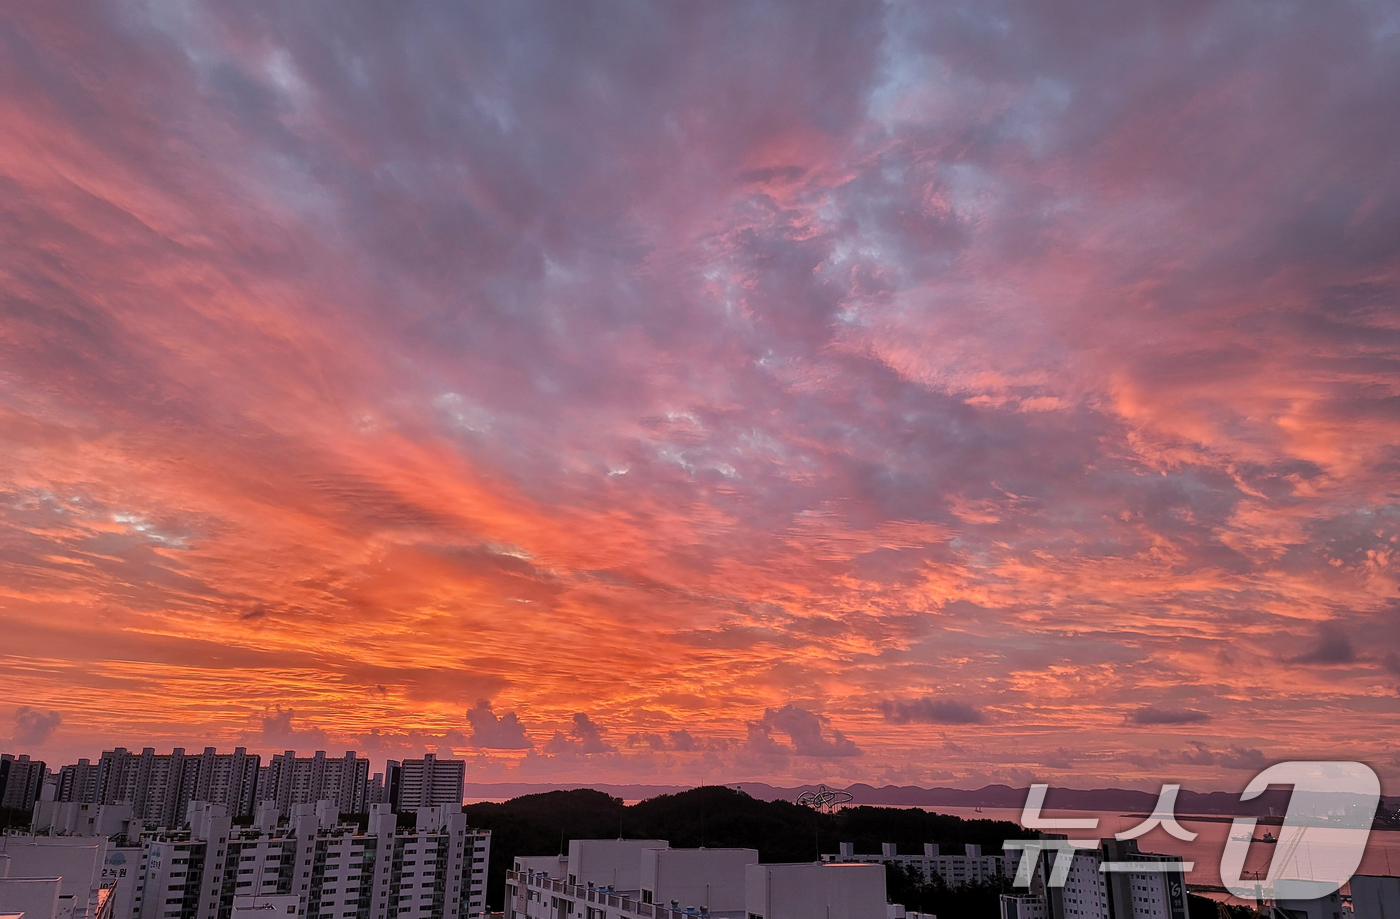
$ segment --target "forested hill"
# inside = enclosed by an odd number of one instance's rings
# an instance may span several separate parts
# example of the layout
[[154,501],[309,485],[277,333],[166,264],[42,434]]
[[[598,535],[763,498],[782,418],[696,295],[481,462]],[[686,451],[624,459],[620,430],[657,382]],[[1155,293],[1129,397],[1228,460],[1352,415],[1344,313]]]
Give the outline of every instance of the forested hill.
[[960,854],[965,843],[981,844],[988,854],[1000,854],[1003,840],[1031,835],[1012,822],[970,820],[913,809],[864,806],[825,815],[787,801],[764,801],[723,786],[707,786],[624,805],[622,800],[594,790],[555,791],[516,798],[506,802],[470,804],[463,808],[475,825],[493,831],[488,877],[488,902],[493,910],[501,910],[506,870],[517,855],[547,855],[566,851],[569,838],[663,838],[675,847],[750,847],[758,849],[762,862],[814,861],[820,853],[835,852],[839,842],[853,842],[857,852],[879,852],[881,842],[896,842],[900,852],[916,853],[926,841],[941,844],[945,853]]

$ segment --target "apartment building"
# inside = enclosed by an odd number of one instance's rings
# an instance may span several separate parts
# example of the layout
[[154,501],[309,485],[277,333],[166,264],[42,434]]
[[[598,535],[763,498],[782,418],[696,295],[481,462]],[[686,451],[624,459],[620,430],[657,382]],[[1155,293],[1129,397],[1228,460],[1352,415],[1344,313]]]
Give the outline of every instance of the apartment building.
[[762,865],[754,849],[672,849],[665,840],[571,840],[567,856],[519,857],[508,874],[505,905],[506,919],[694,919],[698,914],[720,919],[885,919],[889,913],[885,899],[884,868],[880,865],[813,863]]
[[1140,853],[1135,841],[1104,840],[1097,848],[1075,849],[1062,885],[1056,886],[1049,883],[1057,859],[1067,857],[1053,844],[1065,841],[1063,836],[1043,835],[1049,845],[1039,851],[1027,851],[1022,857],[1036,858],[1028,892],[1001,896],[1001,919],[1188,919],[1186,886],[1181,857]]
[[439,759],[433,754],[426,754],[422,759],[391,760],[386,763],[385,780],[385,795],[395,811],[411,810],[419,807],[440,806],[458,807],[462,804],[464,786],[465,762],[461,760]]
[[[266,766],[260,756],[241,747],[223,755],[211,746],[196,754],[177,747],[170,754],[158,754],[149,746],[138,753],[119,747],[103,753],[96,765],[85,759],[63,767],[52,781],[51,801],[105,805],[130,804],[137,822],[166,829],[180,826],[192,800],[222,805],[235,818],[251,817],[260,801],[273,799],[284,817],[293,806],[333,800],[343,813],[366,813],[371,802],[368,760],[349,750],[343,757],[329,758],[323,750],[301,758],[293,750],[274,755]],[[429,794],[430,803],[442,803],[440,794]],[[444,770],[432,770],[434,779]]]
[[272,918],[268,907],[301,919],[476,919],[483,915],[490,832],[471,829],[460,809],[420,808],[415,830],[399,831],[396,816],[386,805],[374,805],[364,834],[353,824],[341,824],[335,802],[323,801],[317,805],[293,804],[290,821],[279,825],[275,804],[262,808],[253,827],[233,827],[224,807],[199,803],[192,805],[188,830],[151,836],[145,841],[133,907],[133,919],[234,919],[235,914]]
[[28,755],[0,754],[0,807],[29,810],[39,797],[48,774],[45,762],[31,760]]
[[956,887],[993,880],[1008,875],[1008,859],[998,855],[984,855],[980,845],[967,844],[963,855],[941,854],[938,844],[924,843],[920,854],[899,854],[894,843],[883,843],[879,854],[867,853],[855,853],[853,843],[839,843],[837,854],[823,854],[822,861],[832,863],[868,863],[875,864],[892,863],[901,867],[911,867],[919,872],[925,883],[931,883],[936,875],[949,887]]
[[275,801],[282,816],[287,816],[295,805],[313,805],[326,799],[334,802],[342,813],[364,814],[369,811],[369,761],[348,750],[343,757],[329,758],[324,751],[316,751],[311,757],[298,757],[293,750],[272,756],[268,766],[262,768],[257,786],[257,801]]
[[70,791],[60,787],[56,800],[103,805],[130,805],[136,820],[156,826],[171,827],[181,825],[190,801],[205,801],[225,806],[233,816],[242,817],[252,813],[256,797],[260,757],[239,746],[230,754],[220,754],[211,746],[198,753],[188,753],[180,747],[167,754],[157,754],[150,746],[137,753],[119,747],[103,753],[92,772],[90,781],[77,775],[77,770],[87,762],[80,759]]
[[78,802],[91,803],[95,801],[95,793],[97,778],[97,767],[86,758],[80,758],[77,763],[61,767],[54,783],[55,787],[54,800],[65,802]]

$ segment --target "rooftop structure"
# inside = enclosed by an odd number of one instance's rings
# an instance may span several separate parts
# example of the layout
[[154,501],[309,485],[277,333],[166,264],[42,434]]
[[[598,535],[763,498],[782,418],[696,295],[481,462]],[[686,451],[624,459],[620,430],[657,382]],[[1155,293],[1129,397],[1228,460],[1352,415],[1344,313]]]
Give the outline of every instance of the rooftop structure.
[[702,916],[718,919],[808,919],[814,916],[835,919],[888,919],[883,867],[878,865],[811,863],[760,865],[757,849],[672,849],[665,840],[647,839],[571,840],[567,856],[518,857],[507,879],[505,919],[559,919],[568,915],[580,919],[679,919]]

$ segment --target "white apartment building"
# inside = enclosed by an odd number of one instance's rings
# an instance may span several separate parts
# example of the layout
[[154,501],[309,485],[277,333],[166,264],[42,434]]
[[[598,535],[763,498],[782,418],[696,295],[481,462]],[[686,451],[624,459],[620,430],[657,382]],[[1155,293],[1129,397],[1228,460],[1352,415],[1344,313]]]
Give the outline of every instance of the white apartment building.
[[[420,808],[415,831],[397,830],[397,817],[386,805],[374,805],[365,834],[355,824],[339,824],[339,812],[332,802],[294,806],[291,821],[277,826],[275,805],[260,809],[258,822],[250,828],[233,827],[223,807],[195,803],[188,831],[148,837],[144,848],[132,919],[233,919],[239,901],[239,916],[272,916],[269,904],[302,919],[476,919],[484,914],[490,832],[471,829],[460,809]],[[295,913],[284,910],[295,897]]]
[[399,761],[387,760],[385,776],[385,796],[396,812],[431,806],[459,807],[462,803],[464,787],[465,762],[461,760],[439,759],[433,754],[425,754],[424,758]]
[[[1062,886],[1052,886],[1047,882],[1056,860],[1065,856],[1052,847],[1039,852],[1028,891],[1001,897],[1001,919],[1188,919],[1186,885],[1180,857],[1141,853],[1133,841],[1106,840],[1096,848],[1076,849]],[[1063,836],[1043,836],[1046,840],[1063,841]],[[1141,870],[1132,870],[1132,865],[1142,865]]]
[[881,854],[855,853],[853,843],[839,843],[838,854],[823,854],[822,861],[833,863],[866,863],[881,864],[889,862],[901,867],[912,867],[920,873],[925,883],[931,883],[934,876],[938,876],[949,888],[984,882],[1003,876],[1009,876],[1008,859],[997,855],[984,855],[980,845],[967,844],[963,855],[941,854],[938,844],[924,843],[920,854],[899,854],[895,843],[882,843]]
[[883,866],[813,863],[760,865],[756,849],[672,849],[665,840],[571,840],[567,856],[517,857],[506,883],[505,919],[682,919],[706,916],[716,919],[887,919]]

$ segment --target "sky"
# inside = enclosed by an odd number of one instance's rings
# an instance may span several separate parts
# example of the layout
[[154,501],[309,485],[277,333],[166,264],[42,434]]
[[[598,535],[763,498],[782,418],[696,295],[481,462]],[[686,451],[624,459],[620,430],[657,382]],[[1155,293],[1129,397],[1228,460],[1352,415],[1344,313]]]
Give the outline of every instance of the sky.
[[975,2],[349,4],[117,2],[9,5],[0,24],[0,748],[65,762],[119,745],[464,757],[470,781],[687,783],[753,781],[978,786],[992,782],[1239,790],[1263,765],[1288,758],[1361,759],[1400,789],[1400,44],[1400,12],[1392,2]]

